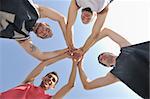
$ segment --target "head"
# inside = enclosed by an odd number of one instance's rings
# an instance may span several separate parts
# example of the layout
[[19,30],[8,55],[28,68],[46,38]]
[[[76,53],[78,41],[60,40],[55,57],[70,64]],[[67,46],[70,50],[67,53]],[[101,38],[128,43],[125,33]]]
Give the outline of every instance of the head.
[[93,10],[92,12],[91,8],[87,7],[88,8],[83,8],[82,10],[81,19],[84,24],[88,24],[91,20],[93,15]]
[[35,34],[39,37],[43,39],[49,38],[52,37],[53,34],[50,26],[46,23],[36,23],[36,25],[34,29]]
[[107,67],[113,67],[114,66],[116,61],[116,57],[113,53],[105,52],[103,53],[101,53],[98,57],[98,59],[99,63]]
[[55,88],[55,86],[58,82],[59,78],[56,72],[51,72],[47,74],[46,73],[46,77],[45,75],[42,79],[41,85],[40,85],[44,90],[53,89]]

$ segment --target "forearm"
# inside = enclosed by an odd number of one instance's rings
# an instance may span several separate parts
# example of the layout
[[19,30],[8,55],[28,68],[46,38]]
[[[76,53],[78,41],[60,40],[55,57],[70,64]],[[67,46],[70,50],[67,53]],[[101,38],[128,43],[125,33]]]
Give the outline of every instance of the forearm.
[[66,95],[74,86],[75,79],[76,77],[77,67],[75,63],[73,61],[73,65],[69,79],[67,84],[62,87],[53,97],[55,99],[60,99]]
[[60,19],[59,24],[63,33],[66,44],[69,45],[67,44],[68,42],[67,34],[66,27],[66,23],[67,25],[65,17],[64,17]]
[[[104,32],[106,36],[107,36],[116,43],[122,48],[123,47],[130,46],[131,45],[129,41],[126,40],[128,39],[126,39],[117,33],[111,30],[112,29],[104,28],[102,33],[104,34]],[[98,39],[99,41],[101,38],[101,36],[99,36]]]
[[68,41],[67,44],[69,48],[69,49],[73,49],[74,47],[73,42],[74,44],[73,39],[73,26],[75,22],[77,16],[78,8],[76,5],[76,1],[75,0],[71,0],[71,3],[69,7],[68,13],[67,24],[66,28]]
[[77,69],[77,63],[76,65],[75,61],[73,61],[73,64],[71,72],[68,83],[69,84],[72,86],[73,86],[75,81]]
[[[87,44],[86,46],[86,44],[80,49],[84,52],[82,53],[86,53],[89,49],[90,48],[96,43],[100,40],[106,37],[107,36],[107,32],[105,28],[95,37],[96,38],[92,37],[94,38],[91,44]],[[89,45],[89,46],[88,47],[88,45]]]
[[73,41],[74,43],[73,38],[72,28],[71,27],[67,27],[67,44],[69,48],[70,49],[74,48]]
[[67,48],[65,49],[59,50],[48,52],[43,52],[43,57],[44,55],[47,59],[59,56],[63,54],[67,53],[68,49]]
[[45,63],[43,62],[41,62],[38,66],[34,68],[34,69],[26,78],[23,82],[23,84],[29,83],[30,81],[32,84],[35,78],[36,77],[40,74],[45,67]]
[[84,47],[81,47],[82,52],[85,53],[90,49],[88,48],[91,48],[96,42],[95,43],[96,37],[97,36],[91,35],[90,35],[83,46]]
[[46,66],[54,63],[58,61],[67,57],[69,55],[64,54],[64,55],[59,56],[52,58],[51,58],[47,60],[42,62],[36,67],[34,69],[27,77],[23,82],[23,83],[32,82],[34,81],[35,77],[37,77],[43,70]]
[[63,54],[62,54],[59,56],[54,57],[49,59],[45,61],[46,66],[50,65],[60,60],[65,58],[70,57],[67,53]]
[[71,90],[73,86],[71,87],[66,84],[66,85],[63,86],[53,97],[53,99],[63,99],[64,96]]
[[81,81],[85,89],[87,87],[89,82],[88,83],[88,79],[83,69],[83,67],[78,66],[79,73]]
[[68,49],[64,49],[51,52],[41,52],[39,48],[38,48],[33,44],[31,40],[27,40],[25,41],[18,41],[18,42],[26,51],[28,53],[37,59],[43,61],[47,60],[47,59],[55,57],[60,55],[63,54],[68,51]]

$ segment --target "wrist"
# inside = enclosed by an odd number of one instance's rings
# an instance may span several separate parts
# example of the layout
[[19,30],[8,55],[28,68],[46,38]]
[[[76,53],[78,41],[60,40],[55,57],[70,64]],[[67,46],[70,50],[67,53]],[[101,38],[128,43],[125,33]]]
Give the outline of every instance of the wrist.
[[85,50],[84,46],[79,49],[82,51],[83,55],[85,54]]
[[82,69],[82,66],[80,65],[77,66],[79,67],[77,68]]

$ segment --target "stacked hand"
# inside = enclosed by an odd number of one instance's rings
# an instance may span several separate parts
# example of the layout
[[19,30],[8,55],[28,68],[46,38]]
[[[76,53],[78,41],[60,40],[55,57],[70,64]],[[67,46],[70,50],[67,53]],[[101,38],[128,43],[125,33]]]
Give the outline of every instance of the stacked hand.
[[71,57],[74,61],[78,62],[82,60],[84,54],[83,51],[79,48],[80,49],[73,48],[75,49],[69,49],[68,54],[70,55],[70,59]]

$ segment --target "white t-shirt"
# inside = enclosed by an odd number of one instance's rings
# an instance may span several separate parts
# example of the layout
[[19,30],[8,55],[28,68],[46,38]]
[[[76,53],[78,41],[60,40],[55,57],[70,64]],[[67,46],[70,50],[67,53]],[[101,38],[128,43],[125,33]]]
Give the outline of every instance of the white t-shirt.
[[98,13],[102,11],[110,2],[112,0],[76,0],[77,7],[78,6],[84,8],[88,7],[92,9],[90,10],[97,12]]

